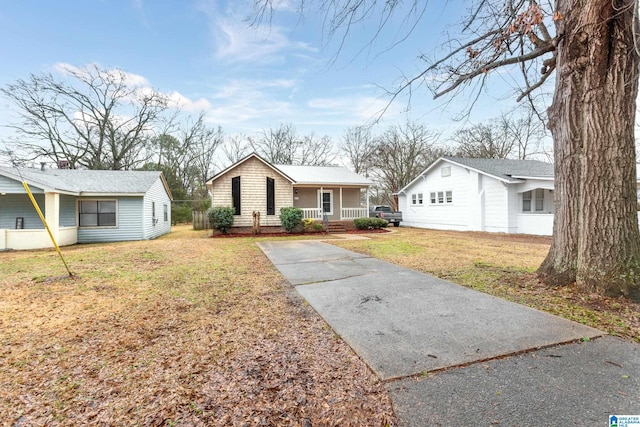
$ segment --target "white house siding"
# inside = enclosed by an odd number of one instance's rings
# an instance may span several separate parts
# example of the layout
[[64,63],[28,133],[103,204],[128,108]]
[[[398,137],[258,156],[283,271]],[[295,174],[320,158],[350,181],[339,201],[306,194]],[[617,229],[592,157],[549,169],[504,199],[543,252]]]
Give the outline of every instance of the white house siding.
[[[162,181],[159,177],[152,186],[148,190],[143,199],[143,214],[141,220],[141,226],[143,230],[143,239],[154,239],[171,231],[171,201],[167,193]],[[165,222],[164,213],[164,206],[167,206],[167,219]],[[153,202],[155,202],[155,219],[153,216]]]
[[[235,216],[233,226],[251,226],[253,222],[253,211],[260,211],[260,222],[262,226],[280,226],[280,208],[293,206],[293,191],[291,183],[279,173],[256,158],[251,158],[228,171],[213,182],[212,195],[212,207],[233,206],[232,199],[232,186],[231,181],[233,177],[240,176],[241,202],[241,215]],[[267,215],[266,177],[274,179],[275,189],[275,215]]]
[[143,197],[139,196],[135,197],[96,197],[78,198],[78,201],[85,200],[117,200],[117,227],[78,227],[78,243],[89,243],[139,240],[143,239],[143,229],[142,225],[143,209]]
[[[424,177],[417,180],[412,186],[407,189],[406,194],[399,195],[399,203],[403,213],[403,225],[424,228],[459,230],[464,231],[468,230],[469,188],[469,173],[465,169],[451,164],[451,176],[441,176],[442,163],[435,167]],[[430,192],[452,191],[452,204],[430,204]],[[423,206],[416,206],[412,204],[412,194],[423,193]]]
[[516,232],[515,224],[509,228],[509,196],[507,188],[503,182],[493,178],[485,176],[483,180],[483,186],[485,197],[485,222],[483,231],[494,232]]
[[[28,197],[24,192],[24,188],[22,188],[23,194],[12,194],[0,195],[0,229],[15,229],[17,216],[23,218],[23,225],[24,229],[44,229],[44,225]],[[45,206],[45,195],[41,193],[33,195],[43,215],[46,215]]]

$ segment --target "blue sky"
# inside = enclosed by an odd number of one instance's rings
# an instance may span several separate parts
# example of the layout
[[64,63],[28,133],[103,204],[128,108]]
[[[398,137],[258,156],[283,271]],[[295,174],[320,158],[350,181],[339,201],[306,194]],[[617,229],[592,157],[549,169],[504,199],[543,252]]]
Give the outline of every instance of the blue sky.
[[[246,19],[252,11],[249,1],[195,0],[19,0],[0,0],[0,55],[3,65],[0,69],[0,85],[4,86],[31,73],[59,73],[62,68],[97,64],[104,68],[121,68],[143,84],[168,94],[183,104],[183,110],[195,113],[205,111],[210,125],[220,125],[226,134],[251,134],[284,123],[294,125],[300,133],[328,134],[336,140],[347,127],[360,125],[373,118],[388,102],[383,89],[392,87],[403,72],[410,74],[421,66],[416,58],[422,52],[430,54],[443,38],[443,30],[458,21],[456,2],[449,2],[446,10],[437,2],[429,3],[428,13],[408,40],[395,46],[403,24],[397,21],[372,44],[367,44],[376,30],[373,23],[354,28],[334,62],[339,43],[327,39],[321,15],[312,10],[301,16],[283,1],[270,25],[250,29]],[[374,132],[380,132],[390,124],[412,120],[422,121],[431,128],[445,132],[462,126],[451,119],[465,110],[469,97],[457,97],[451,102],[433,101],[425,88],[413,93],[410,112],[406,112],[406,95],[391,106]],[[496,93],[484,95],[470,117],[474,123],[494,117],[516,105],[512,99],[503,99],[503,83],[498,77]],[[15,119],[3,98],[0,102],[0,126]]]

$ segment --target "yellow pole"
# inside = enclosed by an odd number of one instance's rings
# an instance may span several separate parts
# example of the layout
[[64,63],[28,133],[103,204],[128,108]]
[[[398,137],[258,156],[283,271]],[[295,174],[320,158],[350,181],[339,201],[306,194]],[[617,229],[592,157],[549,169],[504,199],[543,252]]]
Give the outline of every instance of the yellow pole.
[[45,227],[50,237],[52,242],[60,257],[70,277],[74,277],[68,265],[63,256],[62,252],[57,244],[45,218],[40,209],[28,185],[25,181],[22,181],[23,186],[25,189],[33,205]]

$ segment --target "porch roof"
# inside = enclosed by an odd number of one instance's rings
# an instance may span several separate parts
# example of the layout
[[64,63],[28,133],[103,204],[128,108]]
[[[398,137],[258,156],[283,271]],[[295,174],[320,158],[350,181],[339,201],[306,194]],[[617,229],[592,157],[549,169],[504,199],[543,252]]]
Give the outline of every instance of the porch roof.
[[294,183],[299,185],[336,186],[354,186],[367,187],[373,184],[371,180],[353,172],[344,167],[338,166],[319,166],[297,165],[274,165],[274,167],[293,179]]

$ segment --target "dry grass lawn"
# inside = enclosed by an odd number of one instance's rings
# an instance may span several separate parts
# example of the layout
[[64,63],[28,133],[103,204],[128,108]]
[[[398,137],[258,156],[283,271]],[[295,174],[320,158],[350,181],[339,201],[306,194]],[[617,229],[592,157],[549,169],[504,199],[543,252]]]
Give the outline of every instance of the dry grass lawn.
[[[64,279],[64,269],[54,251],[0,252],[0,419],[5,426],[120,425],[162,426],[199,425],[383,426],[396,424],[389,397],[378,379],[306,304],[299,299],[250,238],[208,239],[205,232],[195,232],[186,227],[175,227],[173,233],[155,241],[73,246],[63,251],[77,279]],[[549,238],[399,229],[396,233],[371,235],[368,241],[335,241],[336,244],[587,324],[640,342],[639,305],[623,300],[580,294],[571,288],[549,290],[536,281],[533,272],[548,251]]]
[[66,272],[54,251],[0,252],[0,419],[5,426],[110,425],[179,426],[218,425],[382,425],[395,423],[388,395],[375,376],[308,306],[290,296],[281,276],[253,243],[254,239],[208,239],[205,233],[178,226],[173,233],[155,241],[77,246],[63,249],[66,258],[77,278],[72,280],[59,278]]
[[609,298],[594,294],[586,295],[579,292],[575,286],[552,289],[539,282],[534,274],[548,252],[551,237],[446,231],[401,228],[391,235],[371,235],[371,240],[335,242],[339,246],[386,260],[415,270],[424,272],[487,293],[576,321],[624,338],[640,342],[640,305],[623,298]]

